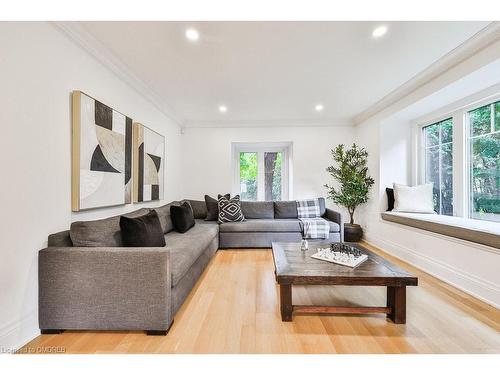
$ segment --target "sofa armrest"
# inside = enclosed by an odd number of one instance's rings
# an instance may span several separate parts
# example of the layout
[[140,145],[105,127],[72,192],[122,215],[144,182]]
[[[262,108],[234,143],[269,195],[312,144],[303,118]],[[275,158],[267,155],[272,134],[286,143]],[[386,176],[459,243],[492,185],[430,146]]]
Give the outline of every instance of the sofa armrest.
[[162,330],[167,330],[172,321],[170,252],[164,247],[160,248],[50,247],[39,251],[39,324],[42,329]]
[[325,219],[336,223],[339,225],[340,231],[340,241],[343,242],[344,236],[343,232],[344,232],[343,228],[343,224],[342,220],[341,213],[338,212],[328,208],[326,208],[325,213],[323,216]]

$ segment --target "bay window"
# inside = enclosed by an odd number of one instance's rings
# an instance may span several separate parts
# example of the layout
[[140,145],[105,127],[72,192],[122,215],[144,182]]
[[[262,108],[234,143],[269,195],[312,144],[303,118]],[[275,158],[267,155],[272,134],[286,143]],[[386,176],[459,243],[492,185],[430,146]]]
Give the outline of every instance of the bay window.
[[436,213],[443,215],[450,215],[473,219],[500,222],[500,95],[496,94],[484,99],[459,108],[447,113],[443,113],[433,121],[419,122],[417,127],[420,131],[417,140],[420,152],[417,164],[416,176],[419,183],[427,183],[432,182],[434,187],[434,205]]

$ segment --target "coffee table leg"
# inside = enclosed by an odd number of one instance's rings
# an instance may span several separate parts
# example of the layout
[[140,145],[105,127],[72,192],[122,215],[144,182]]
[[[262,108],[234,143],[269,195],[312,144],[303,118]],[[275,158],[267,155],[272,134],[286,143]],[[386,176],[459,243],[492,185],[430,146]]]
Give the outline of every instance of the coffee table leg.
[[387,317],[397,324],[406,324],[406,287],[404,286],[397,287],[387,286],[387,307],[392,308],[391,312],[387,314]]
[[281,315],[282,321],[292,321],[292,313],[293,309],[292,304],[292,284],[280,284],[280,303]]

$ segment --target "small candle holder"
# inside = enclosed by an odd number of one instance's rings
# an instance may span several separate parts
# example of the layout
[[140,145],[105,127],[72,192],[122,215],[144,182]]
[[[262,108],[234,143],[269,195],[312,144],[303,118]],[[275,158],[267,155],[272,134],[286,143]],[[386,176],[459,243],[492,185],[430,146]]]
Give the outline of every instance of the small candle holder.
[[309,223],[306,222],[305,224],[304,222],[303,235],[301,243],[301,251],[307,251],[308,249],[308,242],[307,240],[310,228],[310,227]]
[[307,251],[308,249],[308,242],[306,238],[304,236],[301,241],[301,251]]

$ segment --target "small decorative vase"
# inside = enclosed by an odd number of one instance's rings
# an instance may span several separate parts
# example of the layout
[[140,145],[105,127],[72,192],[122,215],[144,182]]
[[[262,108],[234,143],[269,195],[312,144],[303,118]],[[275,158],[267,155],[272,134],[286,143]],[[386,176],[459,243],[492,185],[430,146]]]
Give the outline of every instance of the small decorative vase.
[[344,224],[344,242],[358,242],[361,240],[363,233],[362,227],[360,225],[356,224]]
[[303,238],[301,241],[301,251],[307,251],[308,249],[308,243],[307,239]]

